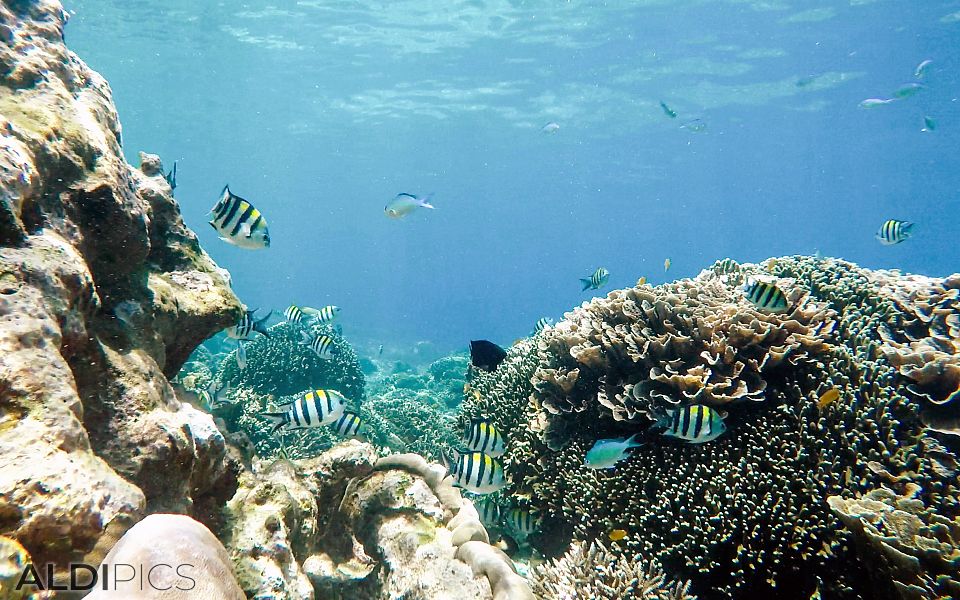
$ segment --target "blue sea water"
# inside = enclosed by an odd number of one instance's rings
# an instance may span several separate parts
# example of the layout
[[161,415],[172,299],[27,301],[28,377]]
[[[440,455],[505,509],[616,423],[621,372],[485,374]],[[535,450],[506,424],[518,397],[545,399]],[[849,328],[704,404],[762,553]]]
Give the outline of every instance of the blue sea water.
[[[439,351],[463,348],[470,339],[487,338],[504,344],[529,333],[539,316],[555,317],[591,296],[577,282],[601,265],[612,273],[608,289],[693,276],[719,258],[758,261],[770,256],[821,253],[871,266],[940,276],[958,270],[957,223],[960,204],[960,1],[647,0],[598,2],[446,0],[236,2],[71,0],[67,43],[110,81],[120,113],[125,151],[134,164],[138,150],[160,153],[167,167],[179,161],[176,199],[207,251],[233,274],[234,289],[248,306],[281,311],[290,303],[341,306],[345,333],[350,341],[408,348],[425,339]],[[225,245],[205,221],[224,184],[259,207],[270,223],[271,249],[253,252]],[[872,110],[858,109],[861,99],[890,96],[925,58],[932,60],[921,94]],[[386,218],[383,207],[397,192],[434,193],[435,211],[420,210],[400,222]],[[914,237],[896,246],[881,246],[873,235],[889,217],[918,222]],[[700,134],[679,126],[698,117],[707,125]],[[936,119],[936,131],[922,132],[924,115]],[[662,100],[679,114],[671,120],[658,105]],[[554,135],[540,132],[548,121],[561,125]]]

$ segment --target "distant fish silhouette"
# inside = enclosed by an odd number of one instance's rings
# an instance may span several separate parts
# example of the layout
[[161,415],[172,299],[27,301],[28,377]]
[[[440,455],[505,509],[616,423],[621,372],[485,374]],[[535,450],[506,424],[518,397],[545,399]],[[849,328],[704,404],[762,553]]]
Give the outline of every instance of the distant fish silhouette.
[[506,351],[497,345],[487,340],[475,340],[470,342],[471,360],[471,364],[480,369],[489,372],[493,372],[506,357]]
[[177,161],[175,161],[172,168],[164,177],[167,182],[171,188],[171,192],[174,192],[177,186],[177,182],[176,178],[177,172]]

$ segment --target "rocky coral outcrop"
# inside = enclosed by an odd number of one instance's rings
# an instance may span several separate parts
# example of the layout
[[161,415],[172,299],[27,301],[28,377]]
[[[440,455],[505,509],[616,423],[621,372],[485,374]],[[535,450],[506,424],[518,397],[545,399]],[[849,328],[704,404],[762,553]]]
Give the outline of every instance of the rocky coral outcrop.
[[[870,271],[840,260],[790,256],[755,265],[720,263],[689,282],[615,292],[567,314],[568,321],[512,348],[495,373],[473,372],[470,384],[479,394],[465,397],[461,421],[480,415],[492,418],[508,441],[504,463],[512,482],[506,493],[527,495],[544,518],[542,532],[529,540],[550,555],[565,551],[564,539],[592,540],[622,528],[628,537],[610,551],[657,561],[672,576],[688,579],[699,598],[745,598],[765,596],[806,599],[817,589],[836,598],[872,598],[867,574],[873,566],[860,553],[824,500],[828,497],[857,498],[885,481],[883,473],[911,473],[928,510],[950,520],[960,515],[960,492],[955,482],[957,446],[924,426],[916,381],[887,359],[881,329],[916,319],[901,295],[884,293],[902,282],[899,273]],[[693,445],[665,439],[653,429],[643,407],[675,403],[719,403],[728,413],[726,434],[709,444]],[[709,378],[686,390],[686,375],[649,365],[635,348],[653,349],[669,363],[694,367],[739,360],[745,365],[730,383],[752,371],[746,390],[763,390],[761,395],[719,399],[709,392]],[[735,287],[751,276],[798,282],[810,298],[778,320],[757,316],[736,296]],[[596,439],[624,437],[637,433],[645,443],[610,472],[584,469],[584,455]],[[622,394],[608,388],[632,384],[670,397],[643,396],[632,414]],[[955,318],[943,311],[943,300],[934,300],[933,322],[949,325]],[[635,322],[646,322],[643,346],[627,338]],[[696,316],[706,297],[721,316]],[[819,397],[833,387],[841,393],[836,401],[819,403]],[[924,285],[946,289],[945,282],[926,278]],[[727,332],[723,343],[708,332]],[[719,319],[724,327],[701,329]],[[717,352],[703,353],[706,339]],[[653,334],[670,325],[677,332]],[[732,306],[741,315],[726,320]],[[747,317],[758,326],[740,327]],[[761,332],[761,342],[748,332]]]
[[165,376],[175,374],[198,342],[234,321],[241,307],[220,272],[183,221],[155,157],[144,158],[144,172],[127,165],[121,151],[120,125],[107,82],[64,47],[63,36],[66,15],[58,1],[0,3],[0,286],[0,533],[19,539],[37,563],[98,562],[114,540],[145,514],[159,510],[195,513],[232,495],[232,470],[223,438],[208,416],[178,403]]
[[349,440],[312,459],[274,461],[244,476],[242,488],[228,506],[230,532],[225,542],[237,567],[240,584],[249,596],[297,599],[335,597],[365,599],[396,598],[449,600],[462,599],[531,600],[528,586],[513,570],[511,561],[488,544],[486,534],[470,502],[463,502],[441,467],[412,454],[394,455],[378,459],[373,446]]

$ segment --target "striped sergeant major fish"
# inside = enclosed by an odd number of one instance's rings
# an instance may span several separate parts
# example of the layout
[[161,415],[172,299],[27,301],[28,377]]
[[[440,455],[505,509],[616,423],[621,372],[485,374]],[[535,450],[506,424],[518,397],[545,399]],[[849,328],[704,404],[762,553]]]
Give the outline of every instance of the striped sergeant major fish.
[[339,419],[330,424],[330,427],[343,437],[362,437],[364,434],[362,420],[358,415],[352,412],[343,412]]
[[785,294],[776,284],[759,281],[748,281],[743,288],[746,298],[759,310],[771,313],[782,313],[788,311],[788,302]]
[[609,273],[604,267],[600,267],[588,278],[581,278],[580,281],[582,285],[582,291],[585,291],[589,289],[598,289],[606,284],[609,279]]
[[553,320],[546,317],[542,317],[536,321],[535,327],[534,334],[540,333],[549,327],[553,326]]
[[479,495],[491,494],[502,489],[508,484],[502,463],[497,459],[481,452],[455,451],[453,458],[443,455],[450,475],[454,478],[454,487],[458,487]]
[[500,510],[499,506],[494,500],[487,499],[473,501],[474,506],[478,513],[481,523],[489,527],[498,527],[500,519]]
[[307,332],[303,331],[301,332],[302,344],[308,346],[321,360],[330,360],[333,356],[332,348],[333,338],[326,335],[320,334],[312,337]]
[[308,392],[293,401],[285,403],[290,406],[285,412],[267,412],[261,414],[271,420],[274,425],[271,434],[286,426],[290,429],[309,428],[330,424],[338,420],[344,413],[346,400],[337,390],[318,390]]
[[508,512],[505,518],[505,522],[509,529],[516,533],[519,538],[524,539],[539,530],[542,522],[542,518],[537,511],[514,506]]
[[705,405],[692,405],[677,409],[668,409],[667,416],[663,417],[657,425],[665,427],[664,435],[678,438],[696,444],[708,442],[717,438],[725,432],[726,427],[723,421],[723,417],[717,410]]
[[883,245],[893,245],[901,243],[912,235],[912,230],[915,224],[914,223],[891,219],[884,222],[879,231],[877,232],[876,237]]
[[266,220],[260,212],[248,201],[231,193],[228,186],[225,186],[218,201],[211,210],[212,218],[209,223],[218,233],[221,239],[226,242],[244,249],[258,249],[270,247],[270,239]]
[[219,383],[216,381],[211,381],[205,389],[201,389],[196,392],[199,399],[201,407],[210,412],[219,408],[224,405],[229,403],[225,396],[233,391],[223,383]]
[[483,419],[473,419],[467,427],[464,436],[468,448],[472,451],[484,453],[492,457],[498,457],[503,455],[505,450],[505,442],[503,437],[497,429],[489,420]]
[[263,318],[258,320],[254,320],[255,310],[245,312],[236,325],[227,328],[226,331],[228,337],[239,340],[248,340],[252,338],[254,332],[259,333],[265,336],[269,337],[269,333],[264,323],[272,316],[272,311]]

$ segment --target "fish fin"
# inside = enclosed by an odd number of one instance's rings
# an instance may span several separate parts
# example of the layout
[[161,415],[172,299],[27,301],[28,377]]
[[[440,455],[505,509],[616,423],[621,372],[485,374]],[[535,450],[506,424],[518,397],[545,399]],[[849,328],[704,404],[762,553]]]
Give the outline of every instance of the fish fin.
[[645,442],[638,442],[634,440],[642,433],[638,432],[631,436],[626,440],[626,447],[629,448],[639,447],[645,445]]
[[431,209],[436,209],[430,202],[435,194],[432,193],[422,198],[418,198],[418,202],[420,207]]
[[272,412],[266,412],[260,414],[268,419],[275,425],[270,432],[270,434],[276,433],[280,429],[289,422],[289,418],[286,413]]
[[580,278],[580,282],[581,282],[583,286],[581,291],[585,291],[591,287],[592,287],[592,281],[588,278]]
[[307,331],[300,329],[301,340],[300,344],[304,345],[308,345],[312,340],[311,335]]

